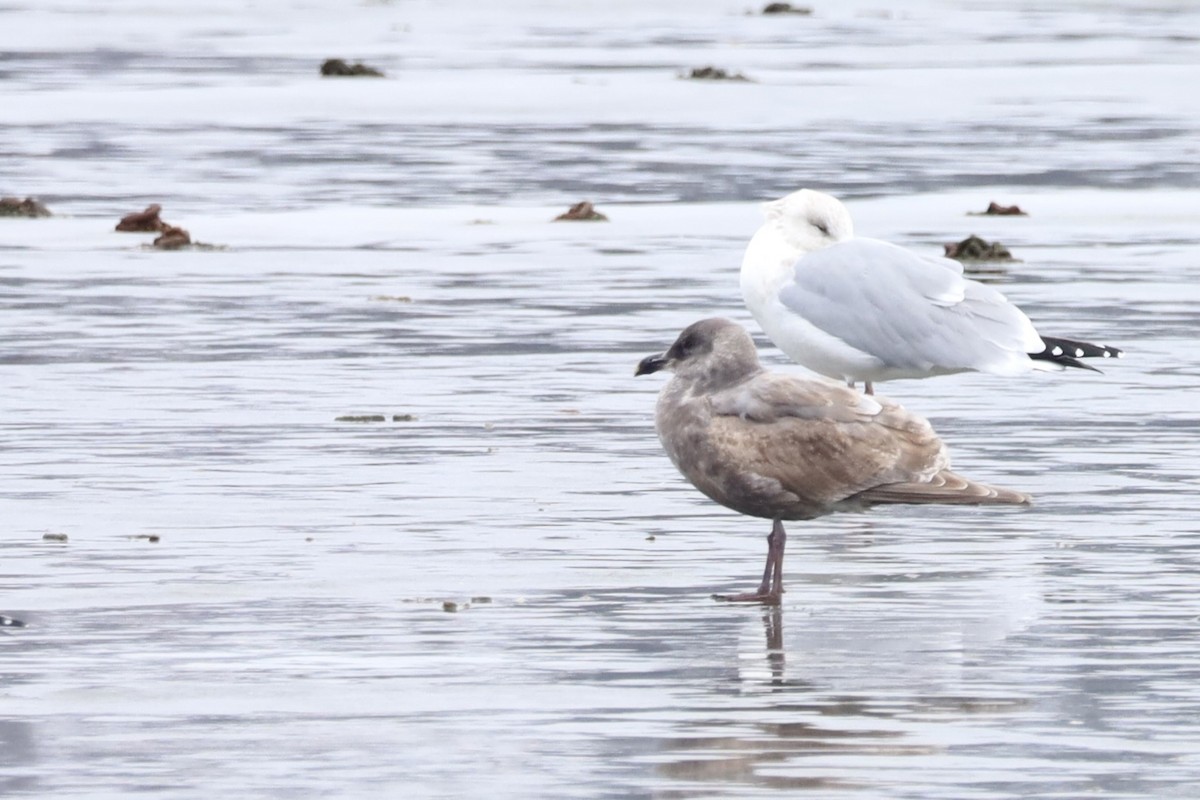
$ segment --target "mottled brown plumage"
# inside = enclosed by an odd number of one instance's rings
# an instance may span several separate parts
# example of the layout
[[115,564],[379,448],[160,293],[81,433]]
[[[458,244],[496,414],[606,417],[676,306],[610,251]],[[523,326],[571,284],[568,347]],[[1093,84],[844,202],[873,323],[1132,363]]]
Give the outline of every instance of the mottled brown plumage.
[[911,503],[976,504],[1026,504],[1030,497],[1018,492],[985,486],[950,472],[947,450],[927,421],[886,398],[868,395],[823,379],[808,379],[766,372],[760,367],[753,341],[743,328],[725,319],[707,319],[686,328],[667,352],[641,361],[637,375],[670,368],[676,375],[659,393],[655,424],[667,454],[683,475],[708,497],[738,512],[774,520],[763,584],[757,592],[726,599],[778,602],[782,589],[783,520],[810,519],[838,511],[859,510],[876,504]]

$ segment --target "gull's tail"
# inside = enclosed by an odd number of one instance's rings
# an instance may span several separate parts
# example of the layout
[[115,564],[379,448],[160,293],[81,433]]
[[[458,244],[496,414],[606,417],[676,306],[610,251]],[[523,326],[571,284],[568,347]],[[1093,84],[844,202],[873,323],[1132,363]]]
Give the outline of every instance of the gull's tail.
[[854,497],[868,504],[901,504],[1028,505],[1033,499],[1025,493],[977,483],[947,470],[942,470],[926,483],[909,482],[889,484],[869,489]]
[[1061,338],[1042,336],[1046,348],[1038,353],[1031,353],[1030,358],[1037,362],[1049,362],[1039,366],[1043,369],[1048,369],[1072,367],[1086,369],[1099,372],[1096,368],[1079,360],[1083,358],[1121,358],[1124,352],[1117,348]]

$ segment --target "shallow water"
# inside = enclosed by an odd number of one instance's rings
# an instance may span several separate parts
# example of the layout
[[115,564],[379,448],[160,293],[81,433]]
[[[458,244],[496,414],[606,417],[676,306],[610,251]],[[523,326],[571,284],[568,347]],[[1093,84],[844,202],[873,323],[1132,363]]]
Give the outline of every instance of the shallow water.
[[[153,796],[582,797],[732,798],[806,795],[837,798],[1192,797],[1200,780],[1199,509],[1196,470],[1200,213],[1193,196],[1200,107],[1184,81],[1195,76],[1194,5],[847,4],[804,18],[762,19],[730,3],[463,6],[414,3],[105,4],[9,2],[0,7],[0,194],[39,195],[59,217],[0,221],[0,587],[0,612],[28,625],[0,630],[0,793],[62,797]],[[652,433],[657,376],[633,380],[633,366],[698,317],[721,314],[749,322],[736,291],[740,252],[760,219],[754,203],[807,183],[847,196],[859,231],[931,253],[971,232],[1006,243],[1022,261],[989,276],[1048,333],[1109,341],[1130,353],[1104,373],[890,383],[884,390],[934,421],[964,474],[1035,493],[1031,510],[890,509],[790,525],[787,599],[779,611],[716,605],[710,593],[750,587],[761,567],[768,524],[713,507],[676,476]],[[146,250],[147,236],[111,232],[117,217],[152,202],[216,251]],[[316,65],[333,54],[385,68],[385,80],[320,81]],[[746,73],[756,84],[697,84],[676,74],[708,63]],[[612,218],[608,224],[549,224],[554,215],[587,196]],[[965,217],[992,200],[1023,205],[1026,218]],[[337,422],[361,414],[385,414],[384,423]],[[790,368],[764,341],[765,360]]]

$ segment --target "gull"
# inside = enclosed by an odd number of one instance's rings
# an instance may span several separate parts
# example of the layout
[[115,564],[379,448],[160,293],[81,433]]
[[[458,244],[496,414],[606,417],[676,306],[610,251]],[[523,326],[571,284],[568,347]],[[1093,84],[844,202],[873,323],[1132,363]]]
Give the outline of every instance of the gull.
[[675,374],[659,393],[655,416],[656,430],[667,455],[684,477],[709,498],[739,513],[773,520],[761,585],[751,593],[717,596],[718,600],[779,604],[783,590],[782,567],[786,538],[783,521],[812,519],[835,512],[862,510],[877,504],[1029,504],[1028,494],[979,484],[952,472],[945,447],[926,420],[881,396],[871,396],[822,378],[806,378],[763,370],[752,339],[744,328],[726,319],[712,317],[688,326],[665,353],[648,356],[637,365],[635,376],[668,370]]
[[1095,369],[1078,359],[1121,357],[1120,349],[1062,338],[1040,336],[1026,315],[995,289],[964,277],[962,264],[949,258],[921,255],[884,241],[854,236],[851,215],[837,198],[807,188],[764,204],[766,221],[747,245],[739,278],[745,304],[768,337],[790,358],[817,373],[852,384],[863,380],[868,394],[874,393],[873,383],[892,379],[921,378],[971,371],[1013,376],[1032,370]]

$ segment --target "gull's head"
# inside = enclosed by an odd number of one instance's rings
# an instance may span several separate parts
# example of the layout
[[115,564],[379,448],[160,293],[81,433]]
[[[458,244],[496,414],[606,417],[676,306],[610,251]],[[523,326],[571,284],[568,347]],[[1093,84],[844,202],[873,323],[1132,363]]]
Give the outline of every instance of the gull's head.
[[791,247],[802,253],[810,252],[853,237],[853,225],[849,212],[842,203],[830,195],[810,189],[802,189],[777,200],[764,203],[763,207],[768,225],[772,225]]
[[710,318],[694,323],[683,330],[665,353],[649,356],[639,363],[635,375],[650,374],[664,369],[674,372],[678,377],[717,386],[733,383],[760,369],[755,345],[748,332],[738,324],[724,318]]

